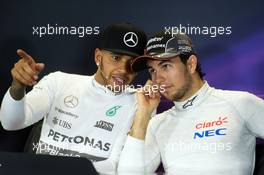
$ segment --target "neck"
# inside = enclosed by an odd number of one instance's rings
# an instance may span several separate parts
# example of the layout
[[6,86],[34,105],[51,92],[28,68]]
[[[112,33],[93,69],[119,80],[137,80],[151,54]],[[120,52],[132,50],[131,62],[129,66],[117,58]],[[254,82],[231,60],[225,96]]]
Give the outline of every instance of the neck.
[[98,68],[97,71],[95,74],[95,78],[96,82],[102,85],[106,85],[107,83],[104,77],[102,76],[100,71],[99,70]]

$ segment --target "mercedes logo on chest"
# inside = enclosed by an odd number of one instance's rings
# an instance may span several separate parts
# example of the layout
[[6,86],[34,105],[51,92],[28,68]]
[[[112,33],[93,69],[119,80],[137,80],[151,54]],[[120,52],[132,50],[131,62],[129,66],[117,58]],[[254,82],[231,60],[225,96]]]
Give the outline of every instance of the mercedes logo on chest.
[[77,106],[78,104],[78,98],[72,95],[70,95],[64,98],[64,103],[66,107],[73,108]]
[[126,46],[131,47],[135,47],[138,43],[138,36],[133,32],[128,32],[124,35],[123,40]]

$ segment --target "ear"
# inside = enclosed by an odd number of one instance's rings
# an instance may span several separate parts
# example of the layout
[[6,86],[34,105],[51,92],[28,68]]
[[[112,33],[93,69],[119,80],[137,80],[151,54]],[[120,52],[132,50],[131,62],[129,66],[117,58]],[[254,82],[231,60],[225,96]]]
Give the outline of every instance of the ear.
[[191,55],[187,61],[187,68],[190,74],[191,72],[191,74],[195,73],[195,72],[197,65],[197,57],[195,55]]
[[100,64],[102,56],[102,51],[98,48],[96,48],[95,51],[94,56],[95,64],[98,65]]

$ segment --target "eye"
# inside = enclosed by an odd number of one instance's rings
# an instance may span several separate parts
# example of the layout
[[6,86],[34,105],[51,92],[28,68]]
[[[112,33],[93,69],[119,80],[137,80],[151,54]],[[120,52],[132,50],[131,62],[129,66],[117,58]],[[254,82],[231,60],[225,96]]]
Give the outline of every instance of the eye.
[[121,56],[117,55],[113,55],[111,56],[113,60],[113,61],[117,62],[118,61],[121,59]]
[[148,71],[152,76],[156,71],[155,69],[151,68],[149,68]]
[[166,70],[171,67],[171,64],[167,63],[163,63],[165,64],[162,64],[161,68],[164,70]]

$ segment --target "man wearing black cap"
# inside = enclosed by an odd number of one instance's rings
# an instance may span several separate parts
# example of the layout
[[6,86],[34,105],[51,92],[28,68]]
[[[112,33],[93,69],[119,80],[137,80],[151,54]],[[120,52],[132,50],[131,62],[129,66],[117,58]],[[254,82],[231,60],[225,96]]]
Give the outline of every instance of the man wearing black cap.
[[[93,161],[96,168],[100,173],[109,174],[114,174],[121,149],[132,122],[136,106],[136,100],[134,90],[126,87],[135,78],[135,72],[131,69],[130,65],[133,58],[143,54],[146,41],[146,36],[144,32],[131,24],[113,24],[105,29],[102,34],[100,48],[96,48],[94,58],[98,69],[94,76],[84,76],[59,72],[55,72],[46,76],[37,83],[38,74],[44,67],[44,63],[37,63],[32,57],[22,50],[18,49],[17,53],[21,58],[15,65],[11,72],[12,73],[13,81],[2,102],[0,118],[3,126],[6,130],[16,130],[24,128],[35,123],[44,118],[40,139],[36,149],[38,154],[45,154],[63,156],[82,157],[86,157]],[[25,87],[34,85],[33,89],[29,93],[25,94]]]
[[154,84],[165,90],[160,92],[164,97],[174,102],[174,107],[150,119],[150,115],[152,111],[157,105],[159,101],[159,97],[158,92],[154,92],[150,95],[146,95],[140,91],[138,94],[138,107],[134,122],[120,158],[119,167],[119,172],[135,172],[135,174],[148,174],[154,172],[161,161],[167,174],[188,175],[195,175],[199,174],[208,175],[248,175],[253,173],[256,137],[264,138],[264,104],[263,100],[247,92],[222,90],[211,88],[203,78],[203,74],[192,44],[190,38],[183,34],[172,36],[160,33],[149,39],[146,50],[146,54],[135,59],[132,64],[133,69],[137,71],[148,67],[152,82],[147,84]]

